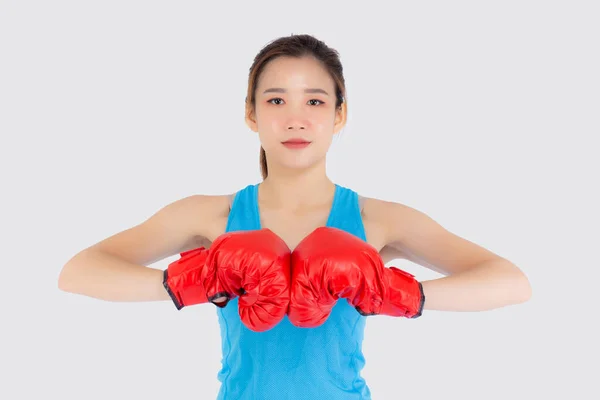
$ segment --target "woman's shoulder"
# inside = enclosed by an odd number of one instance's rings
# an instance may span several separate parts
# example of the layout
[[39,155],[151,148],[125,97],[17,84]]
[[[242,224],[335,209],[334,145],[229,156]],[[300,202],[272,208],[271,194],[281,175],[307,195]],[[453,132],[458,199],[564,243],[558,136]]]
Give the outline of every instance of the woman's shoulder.
[[391,230],[397,229],[401,222],[407,220],[413,208],[405,204],[399,202],[384,200],[376,198],[363,196],[359,196],[359,199],[362,199],[362,207],[361,212],[363,220],[380,231],[380,235],[387,238]]
[[363,219],[369,220],[373,224],[377,226],[386,238],[385,242],[396,241],[424,227],[431,226],[432,222],[435,223],[431,217],[423,211],[415,207],[403,203],[372,198],[365,198],[364,202]]
[[402,210],[407,210],[411,208],[403,203],[398,202],[385,200],[371,197],[363,196],[359,195],[359,203],[362,203],[362,209],[370,215],[374,217],[384,218],[391,212],[398,212]]
[[185,219],[195,226],[193,229],[199,237],[210,238],[224,226],[229,214],[230,199],[231,195],[227,194],[209,195],[211,194],[193,194],[178,200],[167,206],[174,210],[179,208],[181,216],[185,215]]
[[213,216],[217,217],[228,214],[230,200],[232,196],[231,194],[221,194],[217,195],[201,194],[194,194],[180,200],[180,201],[189,205],[189,211],[201,214],[205,216]]

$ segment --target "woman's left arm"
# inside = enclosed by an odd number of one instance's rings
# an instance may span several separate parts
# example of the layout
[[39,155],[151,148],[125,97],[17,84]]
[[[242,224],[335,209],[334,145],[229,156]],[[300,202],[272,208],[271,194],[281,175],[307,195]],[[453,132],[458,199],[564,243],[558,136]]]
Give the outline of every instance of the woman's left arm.
[[532,290],[528,279],[519,267],[508,260],[447,230],[423,212],[399,203],[386,202],[385,209],[387,217],[385,221],[387,245],[403,253],[408,260],[445,275],[443,278],[421,281],[425,297],[424,310],[457,311],[483,311],[526,302],[530,299]]

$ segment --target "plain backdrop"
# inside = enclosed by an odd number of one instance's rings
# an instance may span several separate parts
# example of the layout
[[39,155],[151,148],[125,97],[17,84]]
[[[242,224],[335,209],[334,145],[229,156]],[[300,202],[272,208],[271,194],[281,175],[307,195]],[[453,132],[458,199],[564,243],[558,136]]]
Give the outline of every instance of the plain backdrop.
[[[0,80],[2,295],[0,398],[7,399],[215,399],[218,389],[217,373],[220,367],[220,337],[215,306],[209,305],[176,311],[171,303],[111,303],[58,291],[57,280],[61,268],[77,252],[113,234],[140,223],[167,204],[191,194],[227,194],[259,181],[258,137],[245,126],[243,115],[249,68],[256,53],[272,39],[302,32],[314,35],[340,52],[348,90],[348,124],[333,144],[328,159],[328,172],[333,181],[365,195],[403,203],[421,210],[452,231],[514,262],[528,275],[534,291],[529,303],[478,313],[428,312],[418,320],[371,317],[366,324],[364,375],[375,399],[484,399],[599,398],[596,385],[598,352],[597,310],[599,187],[600,81],[598,10],[593,1],[415,2],[278,2],[218,3],[150,1],[0,1]],[[441,276],[407,260],[388,263],[415,274],[420,281]],[[153,264],[164,270],[174,257]]]

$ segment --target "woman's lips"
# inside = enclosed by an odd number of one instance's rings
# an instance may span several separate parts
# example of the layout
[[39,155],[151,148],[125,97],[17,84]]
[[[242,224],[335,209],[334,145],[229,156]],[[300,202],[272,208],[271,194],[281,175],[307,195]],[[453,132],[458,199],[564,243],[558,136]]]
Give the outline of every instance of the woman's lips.
[[303,139],[291,139],[282,143],[285,147],[293,149],[299,149],[304,148],[311,144],[312,143]]

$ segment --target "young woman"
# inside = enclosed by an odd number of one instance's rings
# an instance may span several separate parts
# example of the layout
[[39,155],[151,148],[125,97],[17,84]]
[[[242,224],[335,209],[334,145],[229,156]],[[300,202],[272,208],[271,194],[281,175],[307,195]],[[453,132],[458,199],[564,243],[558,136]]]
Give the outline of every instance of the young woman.
[[[483,311],[527,301],[532,293],[527,277],[512,262],[448,231],[425,214],[405,205],[364,197],[331,181],[326,174],[326,155],[333,138],[346,123],[345,83],[338,53],[310,35],[295,35],[274,40],[258,53],[251,68],[246,103],[246,121],[250,129],[258,133],[261,143],[260,164],[264,180],[228,196],[193,195],[165,206],[145,222],[106,239],[77,254],[64,267],[59,278],[59,289],[110,301],[173,301],[177,308],[210,302],[216,304],[222,339],[222,368],[218,375],[221,385],[218,399],[371,399],[369,387],[360,374],[365,362],[362,351],[363,332],[369,314],[416,318],[428,310]],[[385,262],[402,257],[443,274],[442,278],[421,282],[401,270],[382,267]],[[181,258],[163,271],[145,266],[181,252]]]

